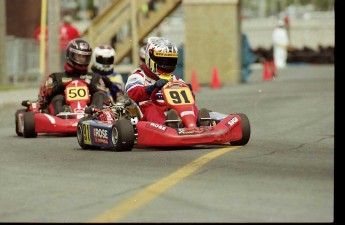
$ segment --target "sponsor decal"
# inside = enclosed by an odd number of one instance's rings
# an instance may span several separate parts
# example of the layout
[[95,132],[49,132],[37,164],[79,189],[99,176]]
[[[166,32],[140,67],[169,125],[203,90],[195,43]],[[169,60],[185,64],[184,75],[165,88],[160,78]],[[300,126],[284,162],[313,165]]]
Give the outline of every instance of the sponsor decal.
[[192,111],[185,111],[181,112],[181,117],[183,117],[187,115],[194,115],[194,112]]
[[239,121],[237,117],[233,117],[232,119],[227,122],[228,125],[233,126],[234,125]]
[[112,125],[114,121],[113,120],[111,121],[97,121],[97,120],[93,122],[96,124],[101,124],[102,125],[107,124],[108,126],[108,124]]
[[214,129],[213,127],[197,127],[192,129],[188,128],[182,128],[178,129],[178,134],[181,135],[190,135],[199,134],[210,131]]
[[82,127],[83,131],[84,141],[85,144],[89,144],[89,145],[91,144],[90,129],[90,124],[88,123],[84,123]]
[[174,52],[175,53],[169,52],[171,53],[158,52],[154,51],[154,56],[161,57],[169,57],[176,58],[178,57],[178,53]]
[[93,136],[96,143],[101,143],[108,144],[108,130],[100,128],[93,128]]
[[163,132],[164,133],[167,129],[167,127],[166,126],[154,123],[147,123],[146,126],[147,128]]
[[64,77],[62,79],[63,84],[64,83],[66,83],[72,81],[72,78]]

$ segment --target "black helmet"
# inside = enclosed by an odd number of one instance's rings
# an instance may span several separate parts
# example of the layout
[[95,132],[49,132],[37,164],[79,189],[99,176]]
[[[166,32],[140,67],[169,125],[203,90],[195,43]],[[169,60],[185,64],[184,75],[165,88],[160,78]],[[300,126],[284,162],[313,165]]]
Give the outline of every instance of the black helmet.
[[78,38],[71,41],[70,41],[67,47],[66,54],[66,60],[69,65],[74,69],[79,70],[87,70],[89,64],[91,60],[92,53],[92,49],[87,41],[84,40],[80,38]]

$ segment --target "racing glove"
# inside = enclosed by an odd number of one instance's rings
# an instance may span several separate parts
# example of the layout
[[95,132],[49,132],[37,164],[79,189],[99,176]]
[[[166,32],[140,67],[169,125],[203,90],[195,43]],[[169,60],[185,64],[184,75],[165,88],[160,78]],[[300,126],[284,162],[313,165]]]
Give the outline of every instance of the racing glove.
[[160,79],[156,81],[155,84],[147,86],[145,90],[148,95],[152,95],[151,94],[155,88],[161,89],[167,82],[168,84],[168,80],[164,79]]

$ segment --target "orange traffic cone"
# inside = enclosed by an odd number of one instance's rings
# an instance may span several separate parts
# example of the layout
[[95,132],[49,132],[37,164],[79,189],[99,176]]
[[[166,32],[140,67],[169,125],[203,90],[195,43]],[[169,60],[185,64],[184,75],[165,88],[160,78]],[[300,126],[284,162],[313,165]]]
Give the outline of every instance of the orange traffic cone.
[[199,88],[199,83],[198,83],[196,71],[193,69],[192,70],[191,79],[190,83],[192,86],[193,92],[195,92],[199,91],[200,87]]
[[210,87],[213,88],[220,88],[221,86],[221,85],[218,73],[218,68],[216,67],[213,68],[212,77],[212,81]]
[[264,61],[264,64],[262,78],[264,80],[270,80],[272,77],[272,75],[270,71],[270,66],[268,61]]

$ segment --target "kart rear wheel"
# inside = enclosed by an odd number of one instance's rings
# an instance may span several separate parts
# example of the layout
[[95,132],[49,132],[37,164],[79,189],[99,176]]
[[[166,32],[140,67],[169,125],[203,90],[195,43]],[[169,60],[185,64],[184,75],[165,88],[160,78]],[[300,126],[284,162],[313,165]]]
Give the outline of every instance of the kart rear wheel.
[[112,134],[111,132],[112,138],[112,145],[113,145],[112,149],[116,151],[131,151],[134,145],[135,139],[135,134],[134,130],[133,125],[130,120],[118,120],[116,121],[115,121],[112,127]]
[[23,137],[28,138],[35,138],[37,137],[37,133],[35,131],[35,123],[34,116],[35,118],[35,113],[31,112],[24,112],[23,117]]
[[246,145],[248,142],[249,141],[251,132],[249,119],[248,118],[245,114],[241,113],[236,113],[236,115],[240,116],[241,120],[242,128],[242,138],[239,140],[230,142],[231,145],[235,146]]
[[20,109],[16,111],[15,116],[15,131],[18,136],[23,136],[23,115],[26,111],[26,109]]
[[77,128],[77,137],[78,143],[81,148],[85,150],[86,149],[91,149],[91,146],[86,144],[85,143],[84,138],[84,134],[83,121],[90,120],[90,118],[84,117],[85,118],[81,118],[78,123]]

